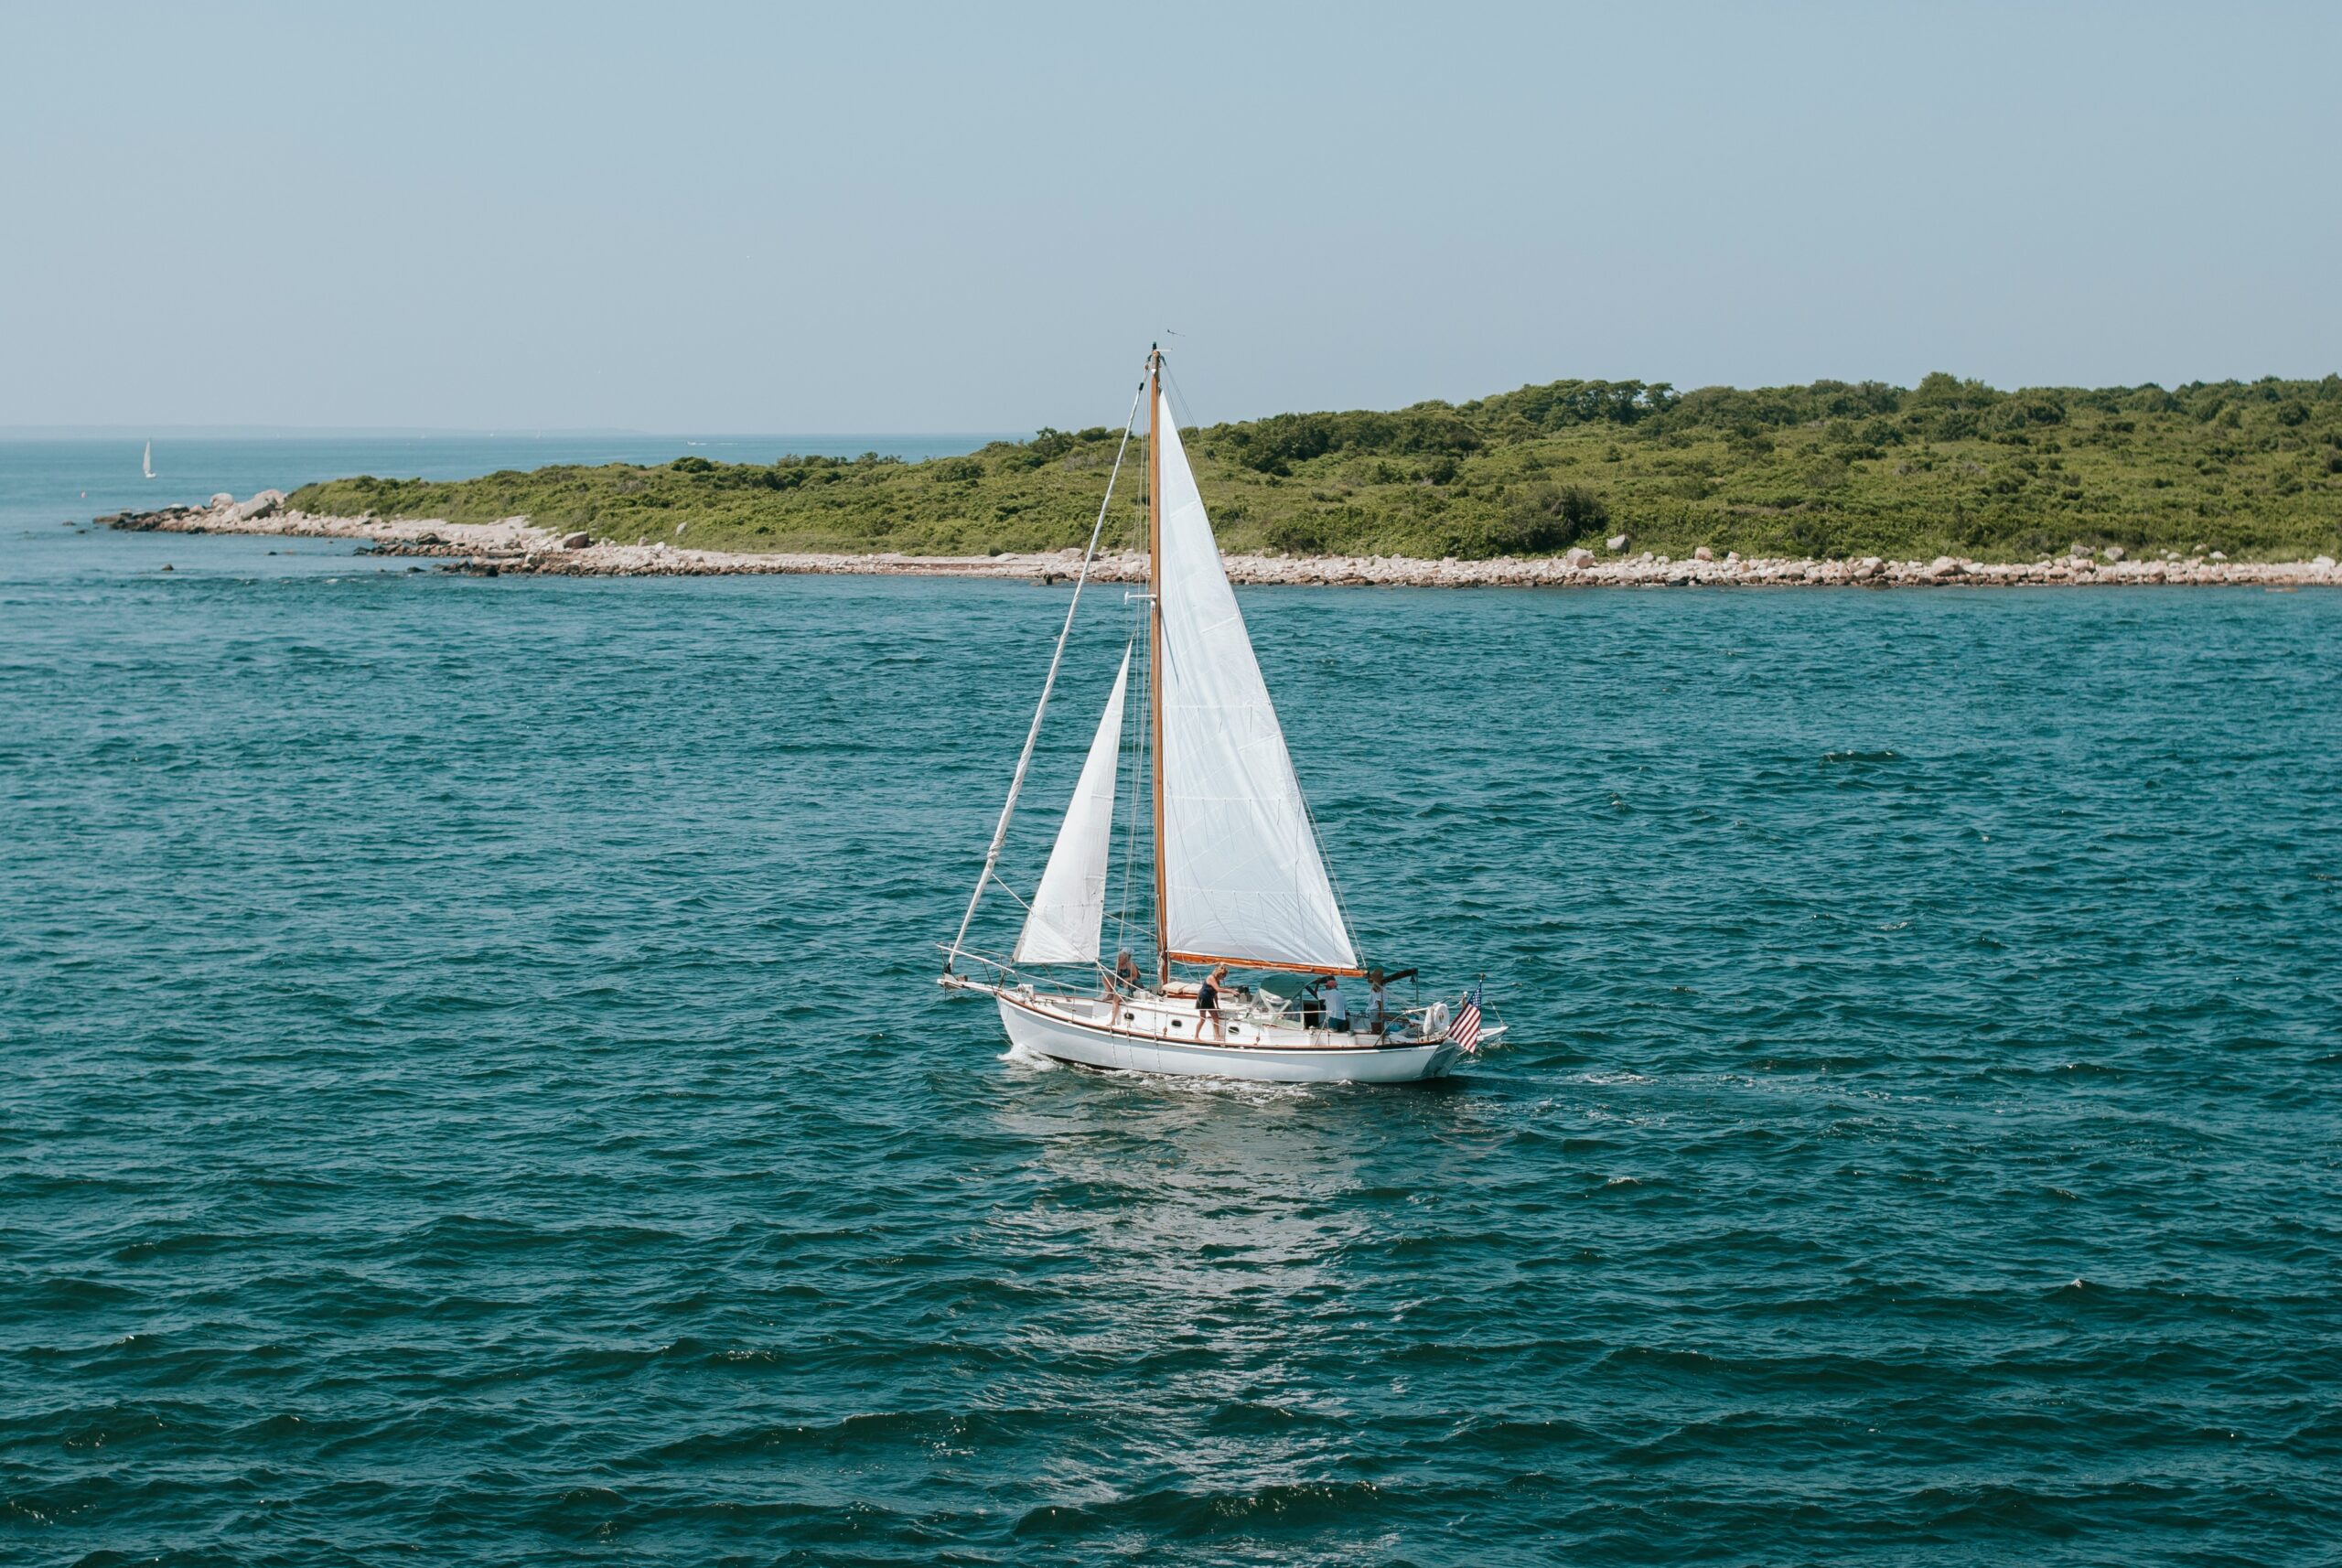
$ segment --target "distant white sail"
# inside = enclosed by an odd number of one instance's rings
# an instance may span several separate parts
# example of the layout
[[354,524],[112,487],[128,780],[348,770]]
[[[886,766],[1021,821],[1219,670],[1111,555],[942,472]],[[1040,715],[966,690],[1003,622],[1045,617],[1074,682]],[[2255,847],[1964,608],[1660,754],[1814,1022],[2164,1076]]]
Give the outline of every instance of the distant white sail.
[[1127,649],[1013,956],[1014,962],[1033,964],[1094,962],[1099,959],[1113,823],[1119,753],[1131,655]]
[[156,477],[152,463],[152,453],[151,441],[146,443],[142,460],[142,465],[144,477],[150,479]]
[[1162,629],[1161,669],[1166,946],[1175,954],[1307,967],[1355,969],[1356,950],[1320,854],[1297,779],[1166,397],[1161,407],[1161,577],[1156,586]]

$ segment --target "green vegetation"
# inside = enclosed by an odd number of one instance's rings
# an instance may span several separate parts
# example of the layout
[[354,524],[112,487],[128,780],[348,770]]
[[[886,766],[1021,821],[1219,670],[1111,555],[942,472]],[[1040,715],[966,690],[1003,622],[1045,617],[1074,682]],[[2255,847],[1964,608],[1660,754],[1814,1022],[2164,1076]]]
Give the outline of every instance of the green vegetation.
[[[2003,392],[1938,372],[1908,391],[1875,382],[1677,392],[1666,383],[1557,381],[1458,405],[1431,402],[1396,412],[1289,414],[1188,432],[1187,445],[1224,548],[1239,551],[1465,557],[1549,553],[1624,532],[1638,548],[1681,553],[1701,543],[1753,555],[2032,558],[2079,542],[2139,550],[2221,550],[2240,560],[2342,553],[2342,378],[2089,390],[2046,388]],[[721,465],[691,456],[661,467],[560,467],[451,483],[352,478],[304,487],[290,501],[308,512],[481,521],[513,515],[624,542],[658,538],[716,549],[975,554],[1077,546],[1088,537],[1121,432],[1100,426],[915,464],[883,458],[781,457],[771,465]],[[1119,545],[1139,537],[1144,446],[1133,441],[1106,540]]]

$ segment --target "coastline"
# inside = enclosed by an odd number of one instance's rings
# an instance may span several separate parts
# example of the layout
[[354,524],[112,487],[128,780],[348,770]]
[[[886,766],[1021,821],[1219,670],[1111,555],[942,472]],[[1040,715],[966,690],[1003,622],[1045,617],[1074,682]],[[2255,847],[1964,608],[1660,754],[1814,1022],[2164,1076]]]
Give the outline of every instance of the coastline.
[[[2307,562],[2249,563],[2196,557],[2137,560],[2080,553],[2027,563],[1983,563],[1946,555],[1928,561],[1715,557],[1681,559],[1621,552],[1603,555],[1582,547],[1553,557],[1428,560],[1398,557],[1225,555],[1230,581],[1246,585],[1657,587],[1851,585],[1875,587],[2204,585],[2342,586],[2342,567],[2323,555]],[[179,506],[96,518],[98,524],[126,531],[344,539],[371,544],[376,553],[439,560],[444,569],[484,575],[650,576],[759,575],[849,575],[1004,578],[1047,584],[1070,579],[1080,568],[1080,550],[967,557],[705,551],[658,542],[626,544],[538,527],[521,516],[484,524],[317,515],[285,509],[282,492],[264,490],[242,503],[221,494],[203,507]],[[1147,565],[1143,553],[1101,553],[1091,565],[1091,579],[1114,584],[1144,581]]]

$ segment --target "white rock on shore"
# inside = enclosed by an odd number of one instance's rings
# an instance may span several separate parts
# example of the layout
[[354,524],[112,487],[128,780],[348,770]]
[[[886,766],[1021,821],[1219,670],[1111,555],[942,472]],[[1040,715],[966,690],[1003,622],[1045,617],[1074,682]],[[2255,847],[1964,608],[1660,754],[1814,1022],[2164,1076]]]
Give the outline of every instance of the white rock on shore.
[[[1925,562],[1743,558],[1733,553],[1718,563],[1704,547],[1688,560],[1670,561],[1649,553],[1606,562],[1583,546],[1559,557],[1432,561],[1393,557],[1228,555],[1224,559],[1230,579],[1240,584],[1451,586],[1649,586],[1863,585],[1877,586],[2204,584],[2342,586],[2342,571],[2328,555],[2294,563],[2231,563],[2216,551],[2207,559],[2130,561],[2110,549],[2103,563],[2081,554],[2020,564],[1989,564],[1946,556]],[[222,495],[205,507],[177,507],[96,520],[119,529],[196,533],[224,532],[351,539],[371,542],[387,553],[451,559],[460,570],[589,575],[946,575],[1067,582],[1080,570],[1080,550],[974,557],[719,552],[656,544],[596,543],[582,532],[555,532],[515,516],[487,524],[319,516],[283,510],[282,493],[265,490],[242,504]],[[1147,564],[1141,553],[1116,553],[1093,563],[1092,579],[1113,583],[1143,582]]]

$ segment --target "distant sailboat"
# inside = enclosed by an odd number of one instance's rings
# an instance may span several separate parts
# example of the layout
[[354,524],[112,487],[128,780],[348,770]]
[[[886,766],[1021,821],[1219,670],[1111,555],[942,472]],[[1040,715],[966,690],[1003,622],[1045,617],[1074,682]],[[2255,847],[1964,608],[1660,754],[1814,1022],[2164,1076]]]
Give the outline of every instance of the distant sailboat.
[[150,439],[145,445],[142,463],[144,477],[149,480],[157,477],[152,464],[152,447]]
[[[1008,960],[988,959],[966,948],[971,921],[996,866],[1090,568],[1086,560],[990,850],[940,978],[945,988],[992,996],[1012,1042],[1040,1056],[1101,1068],[1273,1081],[1406,1082],[1442,1076],[1503,1029],[1480,1029],[1477,991],[1464,1005],[1343,1011],[1327,993],[1344,976],[1385,981],[1359,959],[1161,382],[1162,355],[1151,351],[1140,393],[1149,407],[1149,588],[1049,857]],[[1124,714],[1134,654],[1144,660],[1145,699],[1129,827],[1134,851],[1142,818],[1151,824],[1152,868],[1123,854],[1126,884],[1150,879],[1151,929],[1122,928],[1151,947],[1151,974],[1112,973],[1101,959]],[[1173,976],[1173,965],[1264,972],[1252,985],[1220,984],[1215,1011],[1203,1012],[1200,985]],[[1090,971],[1087,982],[1027,976],[1052,965]],[[1113,492],[1111,476],[1088,553],[1093,559]],[[962,959],[984,966],[984,978],[959,972]]]

